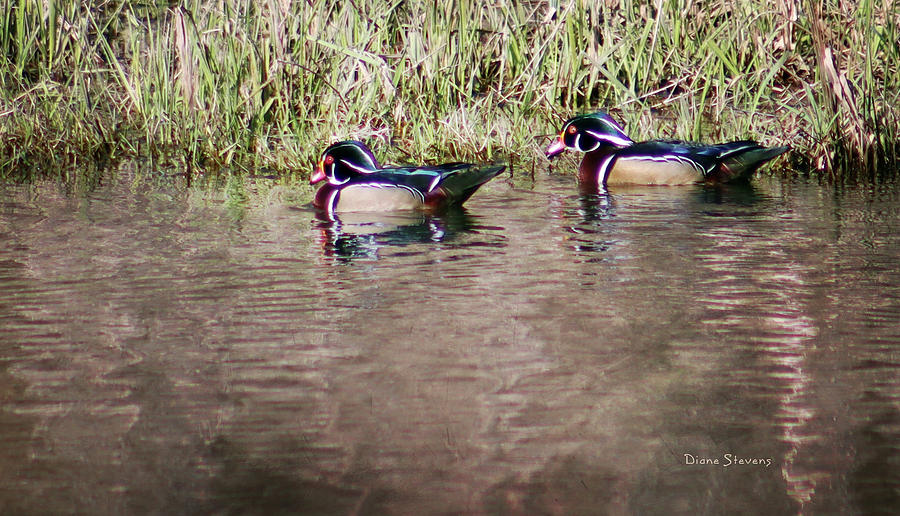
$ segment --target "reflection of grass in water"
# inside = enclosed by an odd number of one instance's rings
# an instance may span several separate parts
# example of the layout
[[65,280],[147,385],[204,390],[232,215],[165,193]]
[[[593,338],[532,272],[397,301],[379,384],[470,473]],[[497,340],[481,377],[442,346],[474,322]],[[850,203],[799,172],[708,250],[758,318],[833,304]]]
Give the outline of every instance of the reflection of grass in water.
[[229,214],[233,219],[238,220],[243,218],[247,208],[248,197],[244,185],[244,181],[241,176],[234,174],[229,174],[226,181],[224,190],[225,196],[225,205]]
[[250,214],[266,218],[282,216],[286,206],[298,207],[309,205],[314,188],[305,183],[298,183],[282,178],[259,177],[232,173],[207,175],[200,178],[187,189],[181,179],[164,176],[154,175],[155,180],[143,173],[132,171],[133,181],[149,185],[153,190],[164,189],[177,191],[183,193],[190,209],[224,208],[224,214],[235,222],[240,222]]
[[[900,6],[865,0],[851,7],[785,0],[766,7],[734,1],[687,3],[677,0],[661,0],[659,10],[641,3],[575,0],[504,3],[488,6],[465,1],[377,3],[316,1],[308,2],[187,1],[179,8],[144,2],[105,3],[13,0],[0,16],[0,118],[0,175],[21,179],[85,161],[104,162],[135,155],[169,160],[193,171],[219,168],[270,169],[303,180],[321,149],[336,138],[366,138],[388,162],[431,162],[454,159],[511,161],[523,170],[541,159],[542,134],[554,133],[567,114],[611,107],[636,138],[669,137],[710,140],[753,137],[770,144],[791,143],[798,162],[828,168],[854,156],[896,161],[900,95],[900,51],[897,47]],[[858,173],[859,167],[842,169],[845,175]]]

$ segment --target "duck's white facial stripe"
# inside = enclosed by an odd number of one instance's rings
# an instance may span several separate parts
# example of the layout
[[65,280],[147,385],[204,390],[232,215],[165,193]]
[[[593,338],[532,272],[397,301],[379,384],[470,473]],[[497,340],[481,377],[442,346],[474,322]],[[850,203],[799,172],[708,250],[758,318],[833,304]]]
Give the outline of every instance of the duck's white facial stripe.
[[374,160],[368,153],[364,154],[365,158],[369,165],[370,166],[369,171],[373,171],[377,169],[378,167]]
[[[603,133],[598,133],[588,130],[584,131],[589,134],[595,138],[600,141],[606,141],[614,145],[622,147],[629,146],[634,142],[630,138],[617,136]],[[617,132],[621,132],[618,129]]]
[[[339,160],[344,164],[360,173],[370,173],[374,172],[374,168],[364,168],[344,159]],[[367,160],[370,159],[367,155]]]
[[623,129],[618,125],[609,119],[601,118],[601,122],[605,125],[609,127],[618,133],[624,133]]
[[[576,149],[582,152],[590,152],[595,150],[600,147],[601,143],[599,140],[596,140],[594,145],[590,148],[582,148],[581,143],[581,135],[582,134],[578,133],[575,140],[574,144]],[[596,134],[588,132],[593,135],[596,139]]]
[[[338,180],[335,175],[336,162],[329,165],[329,167],[327,176],[330,183],[337,186],[344,184],[350,180],[350,176],[342,181]],[[341,158],[340,163],[360,173],[365,174],[375,172],[375,169],[367,169],[355,164],[352,162]],[[371,162],[371,158],[366,156],[367,161]]]
[[335,168],[336,164],[334,162],[327,166],[329,167],[326,176],[330,184],[337,186],[342,185],[349,181],[350,179],[349,177],[341,181],[336,178],[335,173]]

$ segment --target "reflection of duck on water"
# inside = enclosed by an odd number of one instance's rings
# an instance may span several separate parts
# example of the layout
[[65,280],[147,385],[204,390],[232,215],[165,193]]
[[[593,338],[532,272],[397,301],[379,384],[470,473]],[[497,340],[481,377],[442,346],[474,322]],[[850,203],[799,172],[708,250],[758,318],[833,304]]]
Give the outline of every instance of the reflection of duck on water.
[[357,259],[377,259],[379,250],[386,247],[398,247],[412,244],[449,241],[462,234],[473,231],[474,222],[465,210],[457,207],[449,209],[438,215],[412,211],[377,213],[358,213],[350,212],[337,215],[331,215],[321,212],[317,213],[318,227],[321,231],[321,246],[325,256],[348,260]]
[[579,196],[579,206],[577,211],[583,223],[588,223],[605,220],[615,216],[615,205],[613,197],[609,194],[605,192],[589,194]]
[[640,185],[629,185],[617,188],[614,195],[603,190],[596,192],[583,192],[579,197],[577,213],[582,222],[587,224],[606,220],[617,216],[617,202],[622,199],[643,199],[654,202],[654,206],[669,205],[683,210],[685,214],[697,212],[712,216],[733,215],[747,215],[747,209],[768,199],[750,182],[738,182],[728,184],[694,185],[662,189]]
[[575,212],[567,216],[579,220],[574,224],[565,228],[571,234],[565,239],[571,248],[577,255],[608,251],[613,243],[605,239],[598,239],[598,234],[604,234],[603,225],[615,216],[615,205],[613,196],[605,192],[591,194],[584,194],[579,196],[579,202]]
[[[765,202],[771,198],[759,192],[753,184],[739,182],[729,184],[695,185],[667,188],[637,185],[618,187],[615,194],[602,191],[579,195],[577,205],[570,205],[563,215],[570,222],[564,226],[567,233],[566,242],[577,254],[603,252],[607,251],[623,240],[641,235],[640,228],[643,224],[673,223],[690,226],[695,223],[704,224],[707,217],[730,217],[741,219],[758,215],[766,211]],[[638,233],[632,233],[629,227],[637,229]],[[620,224],[614,224],[613,220],[619,220]]]

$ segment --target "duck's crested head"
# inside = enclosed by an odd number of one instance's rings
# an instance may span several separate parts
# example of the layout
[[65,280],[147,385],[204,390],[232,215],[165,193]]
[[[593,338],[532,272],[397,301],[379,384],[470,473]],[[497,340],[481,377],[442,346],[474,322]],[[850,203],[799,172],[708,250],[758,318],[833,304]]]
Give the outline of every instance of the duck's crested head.
[[364,143],[353,140],[347,140],[330,145],[322,154],[315,171],[310,179],[310,183],[314,184],[325,179],[332,185],[342,185],[357,175],[375,172],[379,167],[378,162],[371,151]]
[[565,124],[559,136],[546,151],[547,158],[552,158],[567,149],[572,149],[583,152],[591,152],[605,145],[609,145],[620,148],[630,146],[633,142],[620,125],[607,113],[601,111],[595,113],[580,115],[569,119]]

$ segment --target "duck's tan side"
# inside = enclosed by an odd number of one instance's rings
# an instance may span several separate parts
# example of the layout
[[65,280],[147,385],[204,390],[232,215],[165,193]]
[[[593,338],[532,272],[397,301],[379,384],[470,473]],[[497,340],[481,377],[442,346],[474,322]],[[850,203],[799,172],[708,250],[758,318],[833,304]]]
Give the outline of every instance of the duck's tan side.
[[335,211],[340,212],[375,212],[419,209],[423,207],[422,198],[406,188],[386,186],[352,185],[341,189]]
[[695,168],[686,163],[670,161],[658,161],[643,159],[620,158],[614,162],[606,180],[606,185],[627,184],[654,185],[683,185],[692,184],[703,180],[703,175]]

